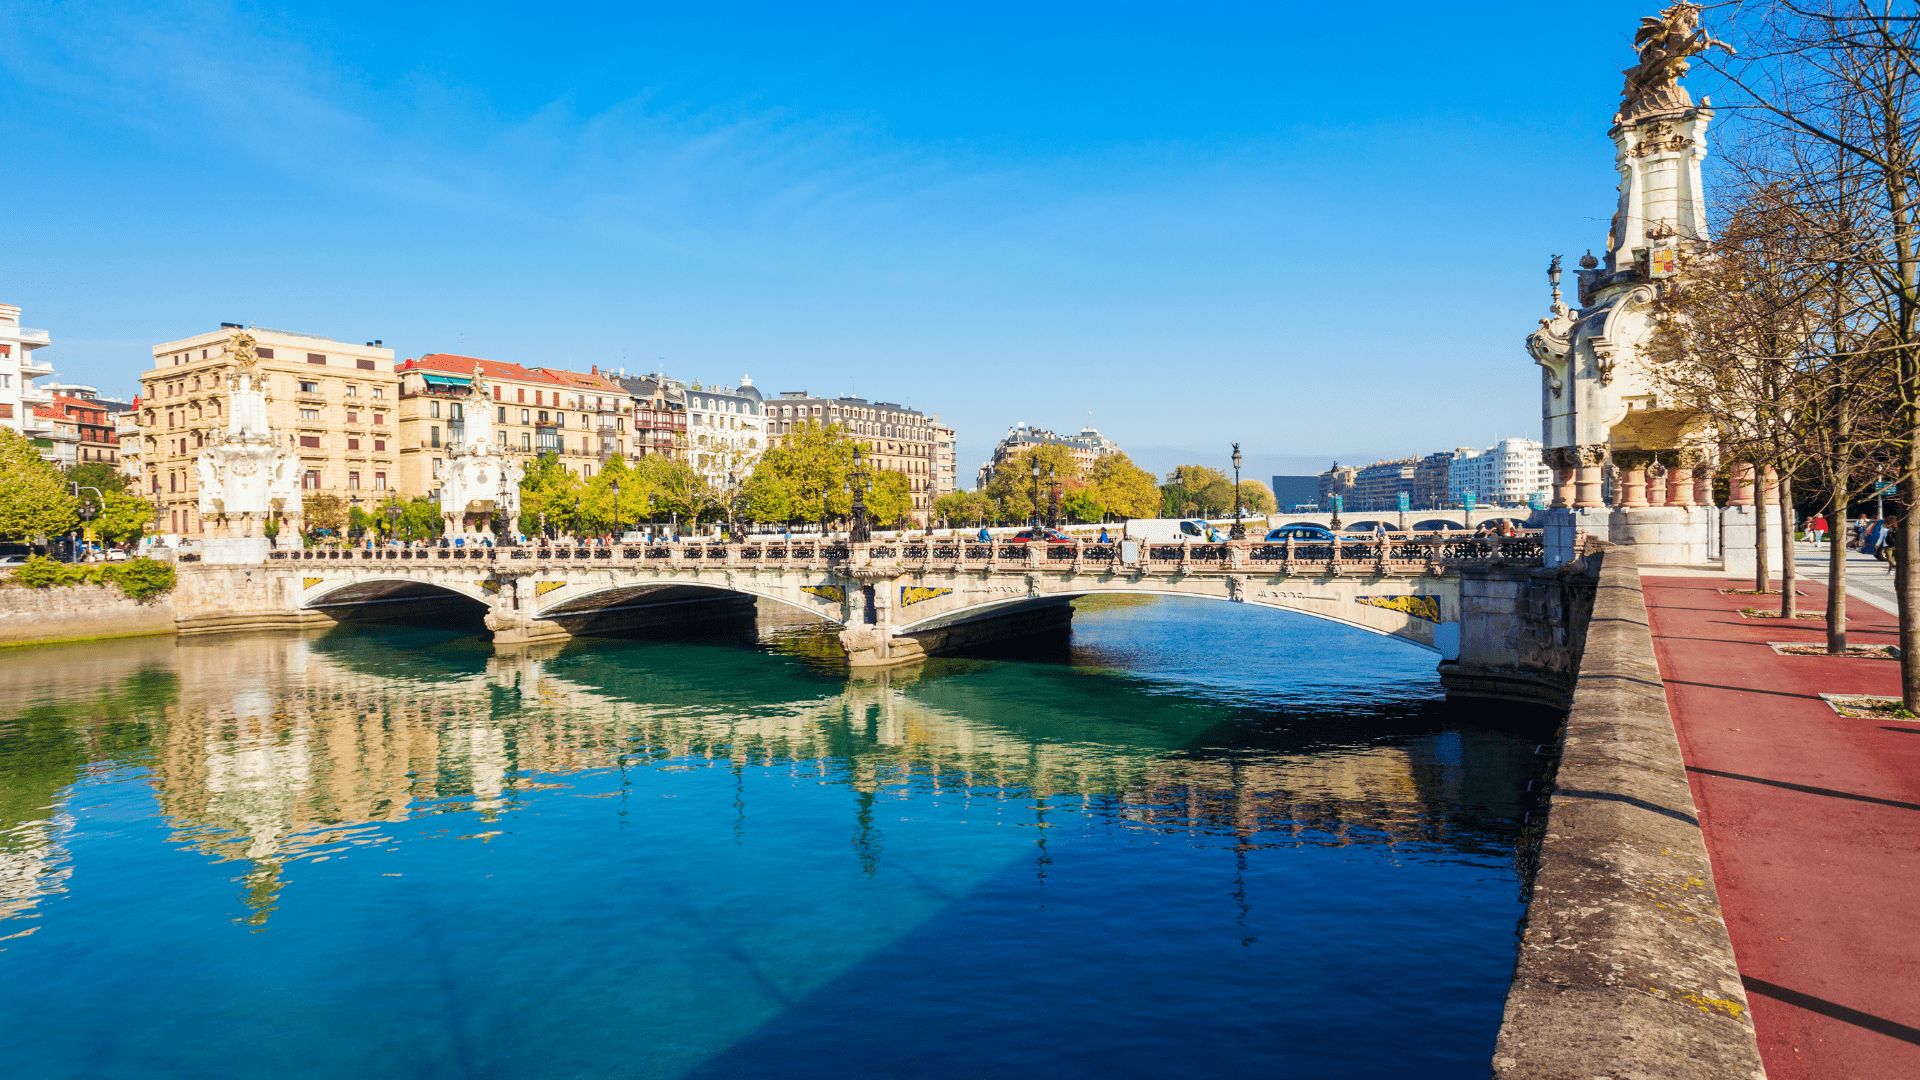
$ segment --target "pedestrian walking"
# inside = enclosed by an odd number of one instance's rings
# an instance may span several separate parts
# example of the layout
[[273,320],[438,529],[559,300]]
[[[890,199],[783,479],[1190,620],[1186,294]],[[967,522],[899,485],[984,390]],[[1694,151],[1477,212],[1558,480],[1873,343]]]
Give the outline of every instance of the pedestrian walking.
[[1821,543],[1828,529],[1828,524],[1823,514],[1816,514],[1809,523],[1809,530],[1812,540],[1815,544]]

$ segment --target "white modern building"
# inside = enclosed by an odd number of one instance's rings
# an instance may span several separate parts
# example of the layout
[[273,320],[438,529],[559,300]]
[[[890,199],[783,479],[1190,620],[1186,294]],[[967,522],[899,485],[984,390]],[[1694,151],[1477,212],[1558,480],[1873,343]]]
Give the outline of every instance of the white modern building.
[[29,435],[35,426],[34,406],[51,407],[52,395],[36,388],[33,379],[52,375],[52,367],[32,357],[32,351],[51,345],[49,333],[44,330],[23,328],[20,324],[20,308],[10,304],[0,304],[0,424]]
[[1509,438],[1485,449],[1461,448],[1454,452],[1448,478],[1448,494],[1451,505],[1461,505],[1467,492],[1473,492],[1478,504],[1488,506],[1526,506],[1532,498],[1544,505],[1552,500],[1553,474],[1543,457],[1542,442],[1523,438]]
[[743,375],[738,387],[706,386],[697,381],[682,388],[686,400],[687,436],[686,460],[717,490],[725,490],[743,483],[767,446],[766,411],[761,393],[755,388],[750,377]]

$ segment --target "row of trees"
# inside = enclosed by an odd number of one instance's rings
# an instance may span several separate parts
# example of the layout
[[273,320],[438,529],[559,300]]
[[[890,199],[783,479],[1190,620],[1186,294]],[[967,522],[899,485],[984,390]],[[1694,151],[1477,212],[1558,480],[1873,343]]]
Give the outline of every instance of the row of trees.
[[152,505],[125,490],[125,478],[107,463],[86,463],[64,472],[43,458],[31,441],[10,428],[0,428],[0,539],[44,542],[90,527],[107,543],[129,543],[140,539],[154,518]]
[[1085,475],[1081,475],[1071,453],[1063,446],[1039,445],[1021,452],[995,473],[983,490],[947,494],[934,502],[935,517],[951,525],[1014,524],[1051,515],[1057,502],[1060,517],[1068,521],[1091,522],[1155,515],[1160,500],[1153,476],[1132,463],[1125,453],[1099,457]]
[[[1674,406],[1698,413],[1725,461],[1748,461],[1777,470],[1784,480],[1777,492],[1757,487],[1760,522],[1791,540],[1791,505],[1818,506],[1842,534],[1850,507],[1878,475],[1897,481],[1900,504],[1914,509],[1920,468],[1920,13],[1911,2],[1868,5],[1857,0],[1821,4],[1782,2],[1735,8],[1725,29],[1740,59],[1711,62],[1735,89],[1741,125],[1724,153],[1727,197],[1715,211],[1717,240],[1692,252],[1678,285],[1662,296],[1652,348],[1660,391]],[[1910,569],[1920,560],[1920,533],[1909,516],[1895,538],[1903,694],[1906,708],[1920,712],[1920,583]],[[1844,549],[1833,546],[1827,616],[1829,651],[1846,649]],[[1783,568],[1782,611],[1793,613],[1794,595],[1791,558]],[[1760,545],[1759,589],[1768,585],[1765,545]]]

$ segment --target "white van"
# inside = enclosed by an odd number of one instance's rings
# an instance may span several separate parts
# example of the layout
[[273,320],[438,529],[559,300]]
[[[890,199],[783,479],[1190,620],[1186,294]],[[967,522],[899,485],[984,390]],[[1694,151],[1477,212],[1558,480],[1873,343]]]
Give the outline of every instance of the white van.
[[1124,535],[1126,539],[1161,543],[1178,541],[1184,539],[1203,541],[1208,535],[1208,522],[1203,519],[1130,519],[1126,522]]

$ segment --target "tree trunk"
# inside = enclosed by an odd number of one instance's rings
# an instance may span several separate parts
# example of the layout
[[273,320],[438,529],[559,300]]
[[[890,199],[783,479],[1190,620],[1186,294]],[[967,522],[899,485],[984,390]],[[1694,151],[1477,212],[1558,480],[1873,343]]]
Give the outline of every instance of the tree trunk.
[[1783,472],[1779,485],[1780,533],[1782,541],[1781,594],[1781,618],[1790,622],[1797,617],[1795,548],[1794,535],[1795,527],[1790,477]]
[[1769,486],[1766,482],[1764,465],[1753,463],[1754,525],[1753,533],[1756,547],[1755,592],[1764,595],[1768,590],[1771,575],[1768,554],[1768,516],[1766,512]]
[[1901,482],[1904,504],[1899,529],[1895,538],[1897,564],[1895,570],[1903,705],[1908,711],[1920,713],[1920,617],[1920,595],[1916,595],[1916,575],[1910,571],[1916,559],[1920,557],[1920,531],[1911,527],[1911,518],[1916,496],[1916,479],[1920,479],[1920,441],[1913,439],[1910,428],[1904,475]]
[[1838,474],[1832,485],[1831,511],[1829,515],[1829,575],[1826,611],[1828,654],[1843,656],[1847,649],[1846,564],[1846,547],[1848,503],[1847,479],[1843,462],[1838,469],[1830,470],[1830,474]]

